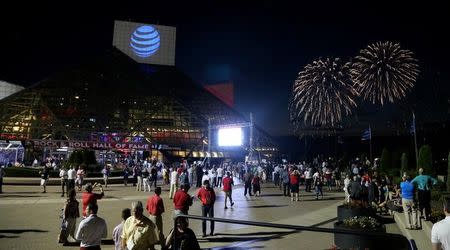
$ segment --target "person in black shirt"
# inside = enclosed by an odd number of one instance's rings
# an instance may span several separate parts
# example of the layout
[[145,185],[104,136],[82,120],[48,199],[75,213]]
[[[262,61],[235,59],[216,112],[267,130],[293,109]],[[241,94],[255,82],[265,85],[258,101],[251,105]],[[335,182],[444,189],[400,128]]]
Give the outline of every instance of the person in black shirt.
[[167,249],[180,250],[200,250],[200,247],[194,232],[188,227],[189,225],[187,219],[182,217],[178,217],[176,224],[177,225],[175,235],[175,247],[174,244],[174,229],[171,230],[166,240],[166,245]]

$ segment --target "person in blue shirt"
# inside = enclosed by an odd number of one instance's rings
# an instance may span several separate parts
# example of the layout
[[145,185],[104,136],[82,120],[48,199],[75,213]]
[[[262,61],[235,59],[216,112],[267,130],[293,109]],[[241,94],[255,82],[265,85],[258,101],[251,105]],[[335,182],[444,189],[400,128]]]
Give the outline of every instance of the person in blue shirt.
[[[437,180],[428,175],[423,174],[423,168],[419,168],[419,175],[414,178],[411,182],[413,184],[417,186],[418,192],[419,209],[421,214],[421,216],[425,218],[425,220],[429,220],[430,219],[431,211],[431,188],[430,184],[435,185],[437,184]],[[423,212],[425,209],[425,215]]]
[[402,178],[403,181],[400,184],[401,193],[402,199],[403,213],[404,213],[407,226],[406,229],[418,229],[417,211],[416,208],[414,201],[414,186],[410,181],[410,177],[405,175]]

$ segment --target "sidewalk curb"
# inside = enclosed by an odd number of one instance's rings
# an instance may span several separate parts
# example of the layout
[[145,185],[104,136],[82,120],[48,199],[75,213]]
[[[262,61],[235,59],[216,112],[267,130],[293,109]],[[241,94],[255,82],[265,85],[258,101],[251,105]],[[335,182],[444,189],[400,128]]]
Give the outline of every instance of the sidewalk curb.
[[421,227],[422,225],[422,230],[410,230],[406,229],[406,224],[404,216],[404,213],[394,212],[394,219],[403,235],[411,241],[416,247],[416,249],[425,250],[431,250],[432,248],[431,241],[429,237],[427,235],[426,229],[424,229],[422,220],[419,221]]

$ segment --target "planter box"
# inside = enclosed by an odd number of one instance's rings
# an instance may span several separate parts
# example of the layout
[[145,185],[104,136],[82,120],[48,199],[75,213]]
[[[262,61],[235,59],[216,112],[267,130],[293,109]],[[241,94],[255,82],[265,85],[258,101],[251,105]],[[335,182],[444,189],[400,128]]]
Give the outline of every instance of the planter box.
[[376,215],[376,211],[370,208],[354,208],[356,207],[351,208],[345,205],[341,205],[337,207],[337,213],[338,221],[341,222],[345,219],[350,218],[357,216],[364,216],[377,217]]
[[[342,234],[334,233],[334,240],[335,244],[338,249],[366,250],[377,249],[394,249],[398,250],[409,249],[409,243],[407,239],[400,235],[386,234],[387,235],[375,236],[356,235],[348,234]],[[375,230],[353,229],[349,229],[355,231],[362,232],[360,231],[386,233],[385,225],[381,225],[383,226]],[[334,229],[345,229],[349,230],[348,228],[344,228],[342,222],[335,222],[334,225]]]

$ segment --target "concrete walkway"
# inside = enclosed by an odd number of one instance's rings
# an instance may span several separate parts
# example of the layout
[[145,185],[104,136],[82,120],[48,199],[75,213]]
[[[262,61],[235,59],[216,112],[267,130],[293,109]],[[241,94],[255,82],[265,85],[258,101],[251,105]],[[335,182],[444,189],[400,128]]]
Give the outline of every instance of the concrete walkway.
[[[6,185],[0,197],[0,249],[80,249],[76,246],[63,247],[56,243],[60,222],[59,216],[65,199],[60,196],[60,186],[50,186],[47,193],[43,194],[40,186]],[[222,218],[278,223],[307,226],[332,227],[336,217],[336,206],[342,203],[343,197],[342,192],[325,192],[323,200],[315,200],[315,196],[311,193],[301,192],[302,202],[291,202],[289,198],[282,196],[282,192],[269,183],[262,186],[262,197],[244,197],[242,185],[235,186],[233,193],[235,204],[232,208],[224,209],[224,196],[220,189],[216,189],[217,199],[215,206],[215,216]],[[201,238],[201,221],[190,220],[190,226],[197,235],[202,248],[224,249],[329,249],[333,247],[334,241],[333,234],[310,232],[294,232],[290,230],[217,223],[215,229],[216,236]],[[99,201],[99,216],[106,219],[108,227],[108,235],[111,235],[113,228],[120,223],[120,213],[123,208],[130,207],[132,201],[139,200],[145,204],[147,198],[151,193],[138,192],[134,187],[115,184],[108,186],[105,190],[105,198]],[[168,187],[163,185],[163,198],[166,210],[163,215],[164,229],[164,234],[167,235],[172,226],[172,219],[173,203],[168,197]],[[197,199],[188,213],[195,215],[201,215],[201,208]],[[400,232],[395,223],[388,225],[388,232]],[[113,249],[110,239],[101,249]],[[195,195],[197,190],[193,187],[188,194]]]

